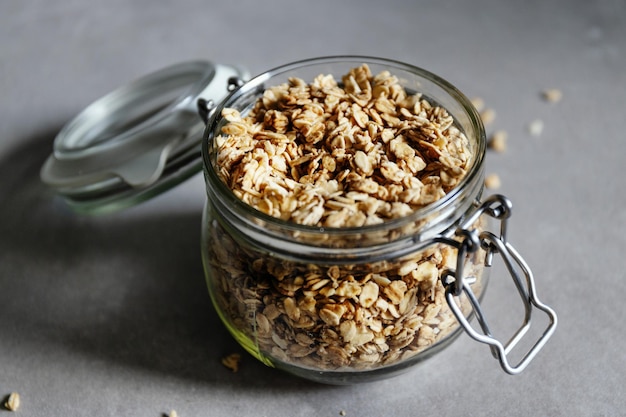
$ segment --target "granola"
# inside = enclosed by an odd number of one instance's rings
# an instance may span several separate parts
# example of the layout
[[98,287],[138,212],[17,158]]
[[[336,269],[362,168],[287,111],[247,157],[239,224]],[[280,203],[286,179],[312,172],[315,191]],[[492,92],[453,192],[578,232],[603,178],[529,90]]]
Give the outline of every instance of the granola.
[[[458,325],[445,300],[445,290],[440,281],[441,272],[456,267],[457,251],[449,246],[436,244],[427,249],[398,260],[363,264],[337,265],[316,265],[303,262],[290,262],[243,246],[234,241],[218,222],[211,222],[208,247],[212,279],[209,283],[214,302],[238,340],[247,339],[245,345],[262,360],[266,357],[308,368],[327,370],[364,370],[389,365],[411,358],[458,329]],[[480,279],[480,271],[475,267],[471,272]],[[468,265],[478,265],[477,259],[469,259]],[[480,282],[473,286],[479,294]]]
[[234,373],[238,372],[241,359],[241,355],[237,353],[232,353],[222,358],[221,362],[226,368],[230,369]]
[[484,184],[487,189],[491,189],[494,190],[500,188],[501,184],[501,180],[498,174],[493,173],[491,174],[490,174],[485,177]]
[[489,148],[499,153],[505,152],[507,148],[507,141],[508,135],[505,130],[498,130],[493,133],[489,141]]
[[543,132],[544,124],[542,120],[540,119],[534,119],[528,126],[528,131],[532,137],[537,137],[541,136],[542,132]]
[[561,90],[554,88],[549,88],[551,89],[547,89],[542,92],[542,96],[544,100],[550,103],[558,103],[562,98],[562,94]]
[[12,392],[8,397],[4,405],[7,410],[12,411],[17,411],[20,406],[20,397],[18,393],[16,392]]
[[230,122],[222,128],[222,134],[216,140],[219,147],[217,161],[221,178],[241,200],[266,214],[300,224],[327,227],[351,227],[375,224],[406,215],[439,199],[456,186],[465,175],[472,161],[471,147],[468,140],[445,109],[434,105],[419,94],[408,94],[393,75],[385,71],[374,76],[364,64],[343,76],[341,85],[330,75],[320,75],[310,84],[293,77],[288,83],[267,89],[247,116],[243,116],[235,109],[225,109],[222,116]]
[[[295,224],[335,229],[375,225],[406,216],[442,198],[462,182],[473,162],[472,146],[449,113],[418,93],[408,94],[395,76],[385,70],[374,76],[366,64],[348,71],[339,82],[330,75],[318,75],[310,84],[295,77],[287,83],[266,89],[246,115],[230,107],[221,113],[227,121],[216,140],[218,175],[239,199],[263,213]],[[208,221],[205,245],[210,291],[218,311],[235,337],[251,352],[266,363],[281,362],[318,370],[367,370],[394,364],[412,358],[457,330],[459,325],[448,307],[440,278],[444,271],[456,268],[457,252],[452,246],[438,243],[396,259],[367,262],[314,263],[284,258],[237,240],[220,221]],[[477,276],[476,292],[480,292],[480,267],[475,259],[467,259],[468,271]],[[377,242],[372,233],[360,235],[363,244]],[[340,239],[328,246],[355,245]]]

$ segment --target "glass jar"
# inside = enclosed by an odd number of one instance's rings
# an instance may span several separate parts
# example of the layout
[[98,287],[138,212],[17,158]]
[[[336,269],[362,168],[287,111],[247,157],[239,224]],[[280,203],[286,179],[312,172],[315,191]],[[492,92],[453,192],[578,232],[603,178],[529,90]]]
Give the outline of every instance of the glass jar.
[[[463,330],[474,340],[486,344],[507,374],[521,373],[554,332],[558,320],[553,310],[537,299],[532,271],[506,238],[507,221],[511,214],[511,203],[504,196],[494,195],[481,202],[486,135],[476,110],[457,89],[434,74],[403,63],[378,58],[342,56],[313,59],[282,66],[246,81],[248,74],[243,68],[202,61],[183,62],[147,75],[97,100],[64,126],[55,139],[53,151],[40,170],[42,181],[54,188],[75,211],[86,214],[105,214],[138,204],[173,187],[203,168],[207,195],[202,224],[202,256],[210,295],[221,320],[244,348],[264,363],[319,382],[345,384],[387,377],[404,370],[442,350]],[[245,115],[268,88],[297,77],[309,82],[319,74],[341,75],[365,63],[374,74],[389,70],[407,92],[419,92],[432,103],[444,108],[470,142],[471,162],[463,179],[439,200],[391,221],[358,227],[318,227],[302,225],[272,217],[245,204],[219,178],[215,142],[226,124],[221,110],[232,107]],[[486,286],[489,267],[495,255],[501,258],[518,291],[525,311],[522,324],[505,344],[494,337],[479,302]],[[534,311],[544,312],[550,321],[543,333],[514,364],[508,356],[528,332]],[[475,316],[479,331],[468,322]]]
[[[505,347],[491,337],[479,305],[486,283],[491,259],[495,253],[502,253],[507,265],[521,264],[507,245],[503,228],[499,235],[490,231],[488,217],[503,221],[510,215],[510,202],[497,195],[480,204],[486,143],[484,128],[477,113],[466,97],[450,84],[431,73],[406,64],[382,59],[357,57],[328,57],[298,62],[268,71],[243,84],[211,111],[203,143],[203,158],[207,197],[202,226],[202,254],[209,292],[216,310],[231,334],[246,350],[263,363],[315,381],[334,384],[354,383],[388,377],[404,370],[440,351],[451,343],[464,327],[475,339],[489,344],[507,372],[515,373],[525,366],[525,360],[516,367],[507,363]],[[293,76],[309,82],[319,74],[342,75],[365,62],[374,74],[387,70],[397,77],[407,91],[420,93],[431,102],[445,108],[470,141],[472,161],[464,179],[441,199],[405,216],[379,224],[356,227],[334,228],[302,225],[272,217],[242,202],[219,177],[216,140],[226,123],[221,110],[232,107],[245,115],[267,88],[287,82]],[[484,332],[475,332],[467,321],[475,313]],[[535,305],[527,290],[521,290],[523,301],[529,305]],[[540,340],[525,359],[529,359],[549,335]],[[524,279],[512,271],[514,280],[524,287]]]

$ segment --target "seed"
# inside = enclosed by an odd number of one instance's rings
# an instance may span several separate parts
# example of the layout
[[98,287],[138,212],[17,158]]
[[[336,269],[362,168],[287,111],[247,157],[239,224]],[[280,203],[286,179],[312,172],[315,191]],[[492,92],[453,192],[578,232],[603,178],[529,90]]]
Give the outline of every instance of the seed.
[[438,275],[438,270],[436,265],[432,261],[428,261],[420,264],[414,274],[412,274],[415,279],[419,282],[433,282],[437,279]]
[[537,119],[533,121],[528,125],[528,130],[531,135],[535,137],[537,137],[541,136],[543,129],[544,125],[542,120],[538,119]]
[[310,289],[314,291],[317,291],[324,287],[331,282],[329,279],[320,279],[320,280],[311,285],[311,287]]
[[418,267],[418,265],[416,261],[408,261],[404,263],[403,263],[398,270],[398,275],[400,276],[404,276],[410,273]]
[[503,130],[498,131],[494,132],[489,142],[489,147],[495,151],[501,153],[506,150],[507,132]]
[[7,400],[4,405],[5,405],[6,409],[10,411],[17,411],[20,406],[20,397],[18,393],[16,392],[12,392],[9,396]]
[[[409,313],[410,310],[415,308],[417,301],[416,296],[417,290],[415,287],[404,293],[403,297],[399,303],[399,312],[403,315]],[[406,322],[405,323],[405,327],[410,327]]]
[[359,301],[362,306],[367,308],[373,305],[376,301],[378,297],[379,291],[379,286],[375,282],[369,281],[364,285],[359,297]]
[[393,304],[399,304],[402,300],[406,291],[407,291],[407,286],[405,282],[400,280],[395,280],[388,286],[383,289],[383,292]]
[[300,316],[300,310],[297,305],[295,299],[291,297],[287,297],[284,302],[285,311],[290,319],[296,322],[299,320]]
[[499,189],[501,185],[501,181],[499,176],[496,174],[494,174],[493,173],[486,176],[484,182],[485,187],[489,189]]
[[336,168],[336,162],[334,158],[328,155],[324,155],[322,158],[322,164],[323,168],[330,172],[334,172]]
[[237,353],[233,353],[221,359],[222,364],[229,369],[234,372],[237,372],[239,368],[239,364],[241,359],[241,355]]
[[271,324],[267,317],[261,313],[257,313],[256,316],[257,329],[258,329],[260,335],[269,335],[271,331]]
[[479,97],[476,97],[470,100],[472,104],[478,112],[479,112],[483,111],[485,104],[483,99]]
[[326,323],[332,326],[336,326],[340,324],[342,316],[346,312],[346,308],[340,304],[329,304],[322,308],[319,312],[320,318]]
[[495,119],[496,115],[495,110],[488,108],[481,112],[480,115],[484,125],[490,125]]
[[354,156],[354,161],[357,169],[362,173],[367,176],[371,175],[373,171],[372,163],[367,156],[363,151],[357,151]]
[[555,103],[559,102],[562,98],[562,93],[559,89],[551,88],[552,89],[547,89],[542,92],[542,96],[544,100],[551,103]]

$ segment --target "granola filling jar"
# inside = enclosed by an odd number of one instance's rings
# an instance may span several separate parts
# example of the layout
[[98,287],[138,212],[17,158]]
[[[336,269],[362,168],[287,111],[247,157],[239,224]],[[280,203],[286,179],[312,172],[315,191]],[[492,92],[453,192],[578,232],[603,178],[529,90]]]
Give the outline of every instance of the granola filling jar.
[[359,57],[331,57],[303,61],[268,71],[239,86],[233,93],[211,111],[203,143],[204,174],[208,196],[203,217],[202,254],[210,296],[219,315],[231,334],[246,350],[263,363],[315,381],[334,384],[346,384],[389,377],[437,353],[458,335],[476,309],[486,284],[489,261],[499,248],[497,235],[489,230],[488,216],[501,220],[508,215],[508,199],[498,196],[480,204],[486,136],[478,114],[467,98],[445,81],[424,70],[393,61]]

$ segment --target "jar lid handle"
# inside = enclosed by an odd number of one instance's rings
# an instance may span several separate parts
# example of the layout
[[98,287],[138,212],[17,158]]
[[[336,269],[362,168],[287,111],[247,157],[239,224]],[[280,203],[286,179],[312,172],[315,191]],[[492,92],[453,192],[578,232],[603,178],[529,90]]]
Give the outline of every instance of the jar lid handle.
[[[511,203],[505,196],[493,195],[483,202],[476,210],[457,230],[457,236],[461,236],[462,240],[445,239],[445,243],[455,246],[458,250],[456,270],[448,270],[440,277],[446,290],[446,300],[456,318],[469,336],[476,341],[489,345],[495,358],[498,359],[503,370],[512,375],[521,373],[543,347],[554,332],[557,324],[557,317],[554,310],[540,301],[537,296],[532,272],[522,257],[506,239],[506,222],[511,213]],[[524,321],[507,343],[503,343],[493,336],[483,311],[477,298],[471,288],[475,278],[464,274],[464,266],[467,254],[476,252],[481,248],[485,250],[485,266],[491,266],[494,254],[500,255],[518,291],[524,307]],[[508,356],[531,328],[531,316],[536,309],[548,315],[549,323],[542,334],[516,364],[512,364]],[[483,213],[500,220],[500,235],[487,231],[479,232],[471,228]],[[456,299],[465,293],[482,331],[477,331],[468,321]]]

